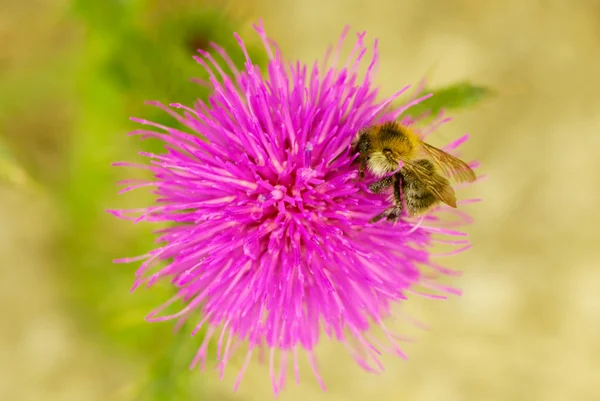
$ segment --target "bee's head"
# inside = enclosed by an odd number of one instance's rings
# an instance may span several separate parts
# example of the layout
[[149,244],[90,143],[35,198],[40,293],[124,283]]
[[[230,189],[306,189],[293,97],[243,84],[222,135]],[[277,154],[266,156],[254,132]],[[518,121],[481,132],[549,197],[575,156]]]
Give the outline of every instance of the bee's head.
[[362,129],[359,133],[353,145],[360,154],[361,159],[366,163],[369,170],[376,176],[383,176],[397,170],[401,160],[410,159],[414,153],[415,143],[418,138],[413,136],[410,132],[402,129],[402,127],[394,123],[387,123],[385,124],[372,126]]

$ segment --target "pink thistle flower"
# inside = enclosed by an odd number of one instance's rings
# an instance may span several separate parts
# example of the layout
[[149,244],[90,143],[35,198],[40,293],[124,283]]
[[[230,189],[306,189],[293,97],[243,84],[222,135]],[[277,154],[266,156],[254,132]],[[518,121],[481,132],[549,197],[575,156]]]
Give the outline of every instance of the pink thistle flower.
[[[149,321],[200,319],[193,334],[206,325],[205,338],[192,365],[205,363],[208,341],[215,335],[218,339],[218,359],[221,376],[236,344],[247,343],[246,359],[236,382],[236,389],[255,349],[269,349],[270,377],[276,394],[284,387],[288,357],[293,359],[295,375],[298,382],[298,350],[307,354],[317,380],[323,386],[313,354],[322,332],[345,344],[359,365],[372,372],[384,370],[377,356],[385,347],[403,357],[395,335],[387,330],[383,319],[390,315],[390,306],[403,300],[419,286],[437,291],[430,297],[439,298],[458,291],[436,283],[431,273],[455,274],[434,262],[429,247],[435,242],[457,245],[456,253],[469,248],[468,240],[446,238],[465,235],[452,227],[468,223],[470,218],[463,212],[440,206],[418,221],[368,223],[370,219],[389,206],[388,200],[367,190],[369,179],[360,182],[350,145],[361,127],[401,118],[410,125],[419,119],[404,114],[411,106],[431,96],[418,97],[396,108],[391,105],[409,86],[380,102],[372,81],[378,58],[376,40],[370,61],[366,61],[365,33],[358,34],[356,44],[342,66],[339,53],[349,28],[345,29],[334,52],[330,50],[321,66],[284,62],[276,45],[265,34],[262,23],[256,29],[269,56],[268,73],[263,77],[257,66],[253,65],[239,36],[234,34],[247,58],[244,71],[237,70],[226,53],[216,45],[211,45],[224,61],[220,63],[202,49],[196,60],[208,71],[214,91],[207,104],[199,100],[192,109],[175,103],[168,107],[154,102],[188,128],[193,134],[139,119],[133,120],[154,127],[132,133],[161,139],[166,144],[166,154],[141,154],[151,159],[150,165],[136,166],[151,170],[155,180],[139,184],[128,183],[125,191],[144,186],[154,186],[158,204],[144,209],[111,213],[138,221],[176,223],[160,232],[160,247],[143,256],[117,261],[128,262],[144,260],[136,275],[135,286],[169,279],[177,292],[171,300],[148,316]],[[380,327],[392,346],[382,346],[371,334],[372,326]],[[164,309],[179,300],[186,306],[173,315],[161,316]],[[443,212],[454,213],[460,218],[443,226],[437,214]],[[421,132],[428,133],[449,120],[440,116]],[[444,149],[451,152],[469,137],[465,136]],[[359,75],[358,68],[367,62],[366,74]]]

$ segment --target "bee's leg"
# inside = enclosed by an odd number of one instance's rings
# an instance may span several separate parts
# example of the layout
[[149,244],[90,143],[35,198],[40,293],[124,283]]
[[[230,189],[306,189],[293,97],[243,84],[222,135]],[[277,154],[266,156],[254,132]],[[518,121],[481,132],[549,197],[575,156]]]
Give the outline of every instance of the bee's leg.
[[394,180],[393,179],[394,199],[394,206],[395,207],[388,209],[386,217],[388,221],[392,221],[393,222],[397,221],[401,217],[403,209],[403,202],[401,190],[402,180],[401,174],[399,172],[393,176]]
[[387,220],[393,222],[395,222],[399,220],[402,214],[402,208],[400,207],[393,207],[395,208],[391,208],[387,216]]
[[394,178],[393,183],[395,206],[401,209],[402,209],[403,203],[402,195],[401,190],[402,182],[402,178],[400,173],[396,173],[393,177]]
[[395,222],[399,219],[402,213],[402,208],[396,207],[392,207],[387,209],[383,212],[376,216],[370,220],[371,223],[375,223],[379,221],[384,218],[385,218],[389,221]]
[[367,156],[371,147],[369,139],[366,135],[361,135],[356,145],[356,149],[359,153],[360,164],[359,167],[359,175],[360,179],[364,179],[366,167],[367,167]]
[[[391,177],[386,177],[391,181],[388,185],[392,184],[394,188],[394,206],[387,209],[382,213],[374,217],[370,222],[374,223],[384,218],[385,218],[389,221],[393,222],[397,221],[401,217],[403,209],[403,203],[401,189],[402,181],[400,173],[398,173]],[[375,183],[371,185],[378,184]]]
[[376,216],[370,220],[370,223],[375,223],[379,221],[385,217],[386,217],[386,214],[387,210],[382,213]]
[[368,188],[371,192],[376,194],[380,192],[384,189],[389,187],[392,186],[393,182],[393,178],[394,177],[390,176],[384,178],[369,185]]
[[366,167],[367,164],[365,159],[361,157],[359,167],[359,177],[361,180],[364,179]]

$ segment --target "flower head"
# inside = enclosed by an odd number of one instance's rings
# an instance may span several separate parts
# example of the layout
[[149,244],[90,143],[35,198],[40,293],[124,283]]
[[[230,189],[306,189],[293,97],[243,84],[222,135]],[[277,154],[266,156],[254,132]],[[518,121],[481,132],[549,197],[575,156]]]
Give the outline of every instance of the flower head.
[[[368,192],[369,179],[360,181],[350,145],[361,127],[402,118],[406,125],[416,121],[403,113],[428,95],[394,108],[391,103],[407,90],[407,86],[388,99],[379,100],[372,81],[378,56],[376,40],[371,58],[366,60],[365,33],[358,34],[356,44],[345,61],[340,65],[340,50],[349,29],[320,66],[284,62],[276,45],[268,39],[261,24],[255,27],[270,59],[265,77],[248,57],[242,40],[235,35],[247,58],[244,71],[237,70],[225,52],[212,44],[222,63],[202,49],[197,60],[208,72],[214,92],[207,103],[200,101],[192,108],[173,103],[170,108],[157,104],[193,132],[188,133],[142,120],[135,120],[158,129],[134,131],[145,137],[161,138],[167,146],[164,154],[143,154],[152,160],[147,167],[155,177],[148,185],[154,186],[158,204],[134,212],[136,220],[175,223],[159,233],[162,246],[148,253],[137,274],[136,285],[170,279],[177,292],[175,298],[148,316],[149,321],[198,319],[194,333],[206,325],[206,337],[193,363],[205,361],[208,338],[218,337],[218,357],[222,373],[236,343],[247,343],[247,357],[236,387],[255,348],[269,348],[271,377],[275,393],[283,387],[288,355],[293,358],[297,378],[297,351],[306,352],[319,382],[313,352],[322,331],[346,345],[359,364],[369,370],[381,370],[376,342],[370,335],[372,326],[381,326],[394,352],[404,356],[382,320],[390,314],[390,304],[403,300],[417,285],[447,292],[455,291],[435,283],[427,272],[452,273],[433,262],[428,248],[437,235],[465,235],[436,225],[438,209],[418,221],[381,222],[373,224],[368,221],[388,207],[389,199]],[[174,315],[160,316],[165,307],[177,300],[183,300],[186,306]],[[425,134],[448,120],[440,118],[420,132]],[[467,241],[436,238],[466,248]],[[467,138],[463,137],[445,149],[450,152]],[[358,68],[366,64],[366,73],[359,75]],[[114,212],[121,217],[128,217],[128,213]],[[463,224],[467,216],[459,213]],[[129,185],[127,190],[141,185]]]

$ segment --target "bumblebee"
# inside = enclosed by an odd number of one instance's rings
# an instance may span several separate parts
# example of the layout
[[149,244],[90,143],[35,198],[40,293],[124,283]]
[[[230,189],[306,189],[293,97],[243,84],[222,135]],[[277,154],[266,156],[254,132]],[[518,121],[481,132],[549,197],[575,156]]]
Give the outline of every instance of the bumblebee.
[[456,209],[456,198],[454,190],[446,177],[453,178],[459,182],[472,182],[477,178],[472,169],[463,161],[421,140],[417,133],[407,127],[395,122],[368,127],[360,131],[352,149],[359,154],[359,175],[363,180],[366,169],[381,179],[369,185],[369,190],[377,194],[388,188],[393,187],[393,201],[394,205],[375,217],[370,221],[375,222],[385,218],[390,221],[397,221],[405,210],[410,217],[423,214],[440,201]]

